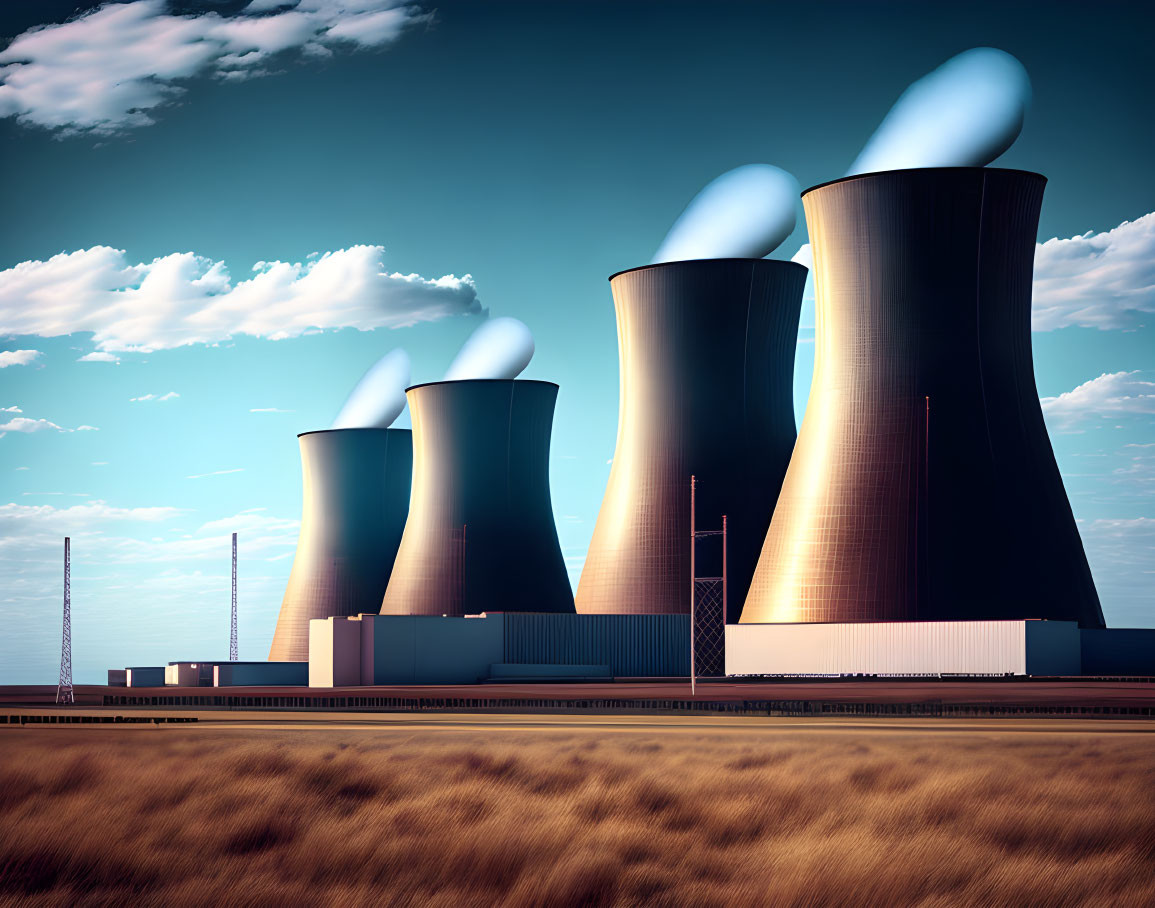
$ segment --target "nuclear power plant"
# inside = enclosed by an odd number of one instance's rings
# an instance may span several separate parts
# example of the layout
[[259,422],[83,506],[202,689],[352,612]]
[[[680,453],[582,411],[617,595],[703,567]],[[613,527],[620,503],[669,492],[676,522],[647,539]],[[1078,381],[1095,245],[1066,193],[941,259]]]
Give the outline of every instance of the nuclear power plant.
[[[1045,178],[1035,173],[978,167],[936,167],[853,175],[802,193],[813,252],[816,298],[816,363],[809,402],[796,443],[791,381],[806,267],[790,262],[735,257],[661,262],[611,276],[619,340],[620,412],[612,469],[574,601],[551,508],[549,452],[558,385],[515,378],[533,354],[532,337],[516,319],[475,333],[445,379],[405,389],[413,430],[346,428],[300,435],[305,497],[300,540],[270,654],[280,669],[189,662],[117,672],[129,687],[163,676],[175,684],[303,684],[319,687],[595,679],[723,674],[731,677],[1138,674],[1155,672],[1155,630],[1108,629],[1044,425],[1033,374],[1029,317],[1034,246]],[[376,426],[393,420],[409,360],[392,354],[358,387],[390,403],[355,402]],[[725,622],[704,623],[699,582],[721,583]],[[495,356],[491,339],[511,347]]]
[[1030,172],[984,168],[934,168],[855,175],[810,189],[802,195],[814,258],[817,316],[815,369],[809,403],[742,617],[742,622],[953,621],[1051,619],[1097,629],[1105,622],[1044,424],[1033,372],[1030,333],[1032,263],[1045,178]]
[[[697,480],[696,521],[717,530],[727,516],[729,621],[737,620],[794,445],[793,374],[801,299],[807,271],[801,264],[761,259],[709,259],[652,265],[618,273],[610,279],[618,325],[621,388],[618,435],[606,492],[577,590],[576,605],[580,613],[687,614],[690,610],[690,476]],[[721,575],[721,550],[701,547],[698,574]]]
[[411,431],[400,429],[349,428],[305,432],[299,436],[303,481],[303,508],[298,545],[269,655],[270,661],[308,661],[309,620],[337,615],[354,615],[379,609],[405,527],[413,465]]
[[554,522],[549,483],[549,453],[557,385],[539,380],[469,379],[414,385],[407,392],[414,434],[413,492],[399,550],[383,599],[367,610],[387,615],[461,616],[489,611],[528,612],[574,612],[573,599]]

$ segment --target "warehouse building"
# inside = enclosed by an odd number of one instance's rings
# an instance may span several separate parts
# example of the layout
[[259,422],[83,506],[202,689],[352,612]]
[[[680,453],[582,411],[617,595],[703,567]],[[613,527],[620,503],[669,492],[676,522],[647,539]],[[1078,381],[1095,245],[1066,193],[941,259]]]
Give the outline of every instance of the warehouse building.
[[490,680],[573,680],[616,677],[686,677],[689,672],[689,615],[591,615],[507,612],[461,617],[366,615],[349,618],[314,619],[310,624],[309,687],[329,687],[384,684],[464,684]]

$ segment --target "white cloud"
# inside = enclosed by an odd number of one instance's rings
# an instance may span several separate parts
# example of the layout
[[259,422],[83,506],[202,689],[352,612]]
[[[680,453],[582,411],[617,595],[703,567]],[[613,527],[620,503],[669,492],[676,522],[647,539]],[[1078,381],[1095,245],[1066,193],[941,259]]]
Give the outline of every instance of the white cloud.
[[130,398],[130,402],[141,402],[154,401],[161,402],[179,398],[180,396],[177,392],[171,391],[161,395],[157,395],[149,393],[138,397]]
[[21,408],[17,406],[8,407],[0,408],[0,412],[21,413],[23,412]]
[[14,468],[16,472],[17,471],[26,471],[30,470],[30,468],[26,466],[21,466]]
[[1137,378],[1140,371],[1105,373],[1055,397],[1041,398],[1044,415],[1057,428],[1068,429],[1084,420],[1096,417],[1115,419],[1127,415],[1155,415],[1155,383]]
[[282,409],[274,407],[267,408],[250,408],[249,412],[254,413],[292,413],[296,411],[287,409]]
[[12,366],[27,365],[43,354],[38,350],[26,350],[6,351],[0,352],[0,369],[6,368]]
[[471,275],[433,278],[384,270],[383,247],[362,245],[327,253],[307,263],[257,262],[251,279],[233,282],[225,263],[186,253],[174,253],[146,263],[131,265],[124,251],[101,246],[56,255],[46,261],[30,260],[0,272],[0,334],[51,337],[91,331],[98,352],[150,351],[226,340],[238,334],[282,340],[323,329],[355,328],[361,330],[402,327],[455,315],[482,313]]
[[120,363],[120,358],[110,353],[95,351],[84,355],[76,361],[80,362]]
[[[83,431],[100,431],[97,427],[86,425],[79,426],[74,429],[63,427],[46,419],[17,416],[4,423],[0,423],[0,439],[10,432],[29,434],[45,431],[52,431],[64,433]],[[7,408],[4,412],[22,412],[17,408]]]
[[232,468],[234,469],[219,470],[201,474],[196,474],[185,477],[188,479],[199,479],[211,476],[230,474],[244,471],[244,468]]
[[69,431],[56,424],[44,419],[34,419],[23,417],[16,417],[0,425],[0,438],[2,433],[11,432],[32,433],[49,430],[62,431]]
[[268,73],[264,66],[274,54],[296,51],[307,57],[330,56],[334,50],[381,47],[396,41],[406,26],[429,19],[414,6],[401,6],[396,0],[305,0],[280,4],[254,3],[233,16],[209,12],[193,15],[170,15],[164,0],[137,0],[126,3],[109,3],[65,23],[35,27],[16,37],[0,55],[0,117],[16,117],[21,124],[59,131],[63,135],[83,133],[107,134],[154,123],[153,112],[184,92],[181,81],[208,74],[229,81]]
[[1155,313],[1155,212],[1097,234],[1090,232],[1068,239],[1050,239],[1036,247],[1032,328],[1038,332],[1068,326],[1078,326],[1113,329],[1141,327],[1148,313]]

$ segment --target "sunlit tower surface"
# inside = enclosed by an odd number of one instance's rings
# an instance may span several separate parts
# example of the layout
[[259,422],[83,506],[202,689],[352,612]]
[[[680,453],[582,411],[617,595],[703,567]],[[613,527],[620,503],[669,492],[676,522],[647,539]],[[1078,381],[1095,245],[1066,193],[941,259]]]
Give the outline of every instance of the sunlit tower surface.
[[230,646],[229,653],[229,660],[233,662],[238,661],[237,603],[237,533],[233,532],[232,537],[232,576],[231,599]]
[[64,537],[64,583],[62,651],[57,695],[56,700],[57,704],[75,704],[72,679],[71,656],[70,609],[70,537]]

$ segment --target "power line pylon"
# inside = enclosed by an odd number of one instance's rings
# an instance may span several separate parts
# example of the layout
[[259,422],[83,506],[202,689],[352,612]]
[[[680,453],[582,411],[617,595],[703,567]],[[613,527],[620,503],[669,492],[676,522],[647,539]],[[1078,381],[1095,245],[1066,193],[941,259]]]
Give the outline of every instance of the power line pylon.
[[233,532],[232,537],[232,584],[231,607],[230,640],[229,659],[232,663],[238,661],[238,639],[237,616],[237,533]]
[[70,601],[70,537],[64,537],[64,582],[62,650],[56,703],[60,705],[71,705],[75,703],[72,679],[71,654]]

